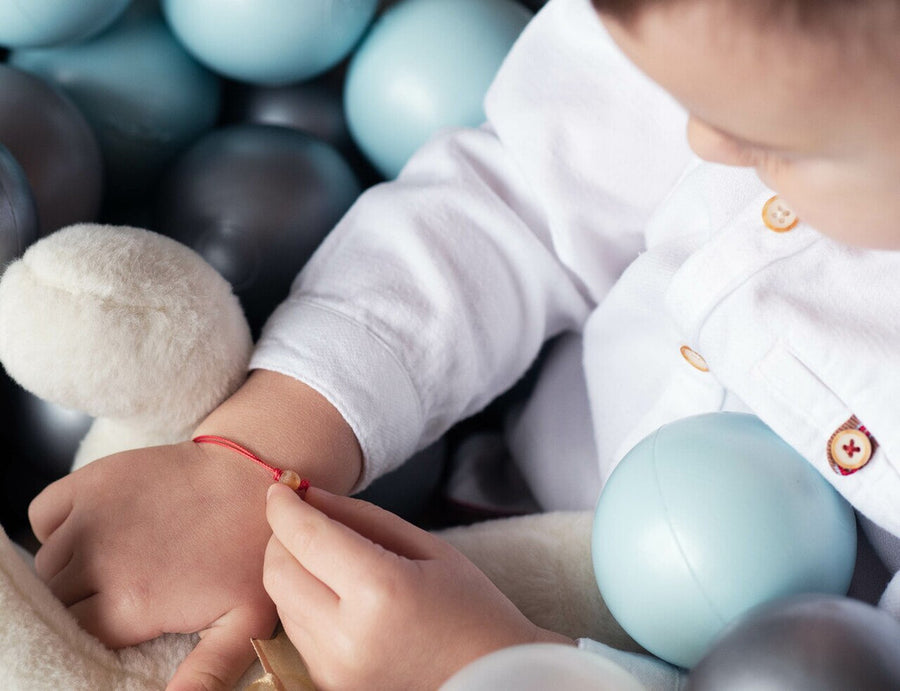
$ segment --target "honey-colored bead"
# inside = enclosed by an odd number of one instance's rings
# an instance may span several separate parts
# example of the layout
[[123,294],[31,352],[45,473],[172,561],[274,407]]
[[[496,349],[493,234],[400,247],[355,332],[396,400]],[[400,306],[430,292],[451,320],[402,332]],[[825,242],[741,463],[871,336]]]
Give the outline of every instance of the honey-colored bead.
[[288,486],[293,490],[297,491],[301,484],[301,477],[295,472],[291,470],[283,470],[279,478],[279,482]]

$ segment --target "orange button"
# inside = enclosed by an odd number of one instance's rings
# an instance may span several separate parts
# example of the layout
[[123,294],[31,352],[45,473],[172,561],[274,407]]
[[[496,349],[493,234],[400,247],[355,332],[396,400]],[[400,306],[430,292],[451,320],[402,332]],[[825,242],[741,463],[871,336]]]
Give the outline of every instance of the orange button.
[[698,370],[704,372],[708,372],[709,368],[704,358],[698,353],[684,344],[680,349],[680,351],[685,360],[692,366]]
[[799,220],[796,214],[784,200],[779,195],[775,195],[768,200],[765,204],[762,211],[762,218],[765,225],[770,229],[776,232],[785,232],[792,229],[798,224]]

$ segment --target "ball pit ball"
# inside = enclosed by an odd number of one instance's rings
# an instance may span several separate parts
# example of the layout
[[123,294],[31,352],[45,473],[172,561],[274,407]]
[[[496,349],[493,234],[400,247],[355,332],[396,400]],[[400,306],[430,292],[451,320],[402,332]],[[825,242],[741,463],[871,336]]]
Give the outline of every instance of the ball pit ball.
[[900,624],[886,612],[865,603],[847,598],[820,596],[801,596],[771,603],[738,620],[721,635],[688,676],[687,691],[756,691],[760,689],[789,689],[793,691],[845,691],[849,689],[870,691],[900,689]]
[[306,80],[324,72],[335,65],[349,53],[371,21],[378,4],[377,0],[221,0],[162,0],[163,11],[174,32],[195,56],[214,71],[236,80],[256,84],[279,85]]
[[0,64],[0,143],[6,147],[25,173],[36,205],[40,236],[76,222],[93,220],[99,211],[103,190],[103,165],[99,146],[91,128],[76,105],[58,89],[36,76],[9,65]]
[[250,123],[276,125],[293,128],[310,134],[329,143],[341,151],[348,151],[352,145],[345,118],[342,97],[342,78],[333,72],[328,74],[299,84],[272,87],[258,86],[234,82],[227,84],[223,118],[230,123]]
[[549,689],[563,689],[567,691],[645,691],[645,687],[628,671],[614,662],[594,653],[579,650],[573,646],[557,644],[538,643],[508,647],[481,657],[460,670],[440,687],[440,691],[494,691],[498,689],[514,689],[518,691],[545,691]]
[[598,500],[592,537],[592,556],[597,583],[608,608],[625,630],[649,652],[675,665],[689,668],[697,663],[722,628],[753,607],[778,598],[805,592],[844,595],[849,587],[856,555],[856,530],[853,509],[810,464],[755,416],[739,413],[712,413],[683,419],[664,426],[636,445],[613,471]]
[[515,0],[403,0],[388,9],[375,23],[353,55],[348,67],[344,95],[349,130],[357,144],[378,171],[387,178],[394,178],[411,155],[439,130],[446,127],[479,126],[485,119],[482,103],[488,87],[512,45],[533,15],[527,8]]
[[0,376],[0,397],[9,412],[12,444],[19,456],[19,462],[30,468],[35,475],[43,478],[56,479],[68,473],[81,440],[87,432],[93,419],[85,413],[68,409],[40,398],[21,387],[3,372]]
[[0,0],[0,45],[12,48],[47,46],[83,40],[107,27],[128,7],[130,0]]
[[165,165],[176,155],[214,125],[220,112],[220,79],[194,60],[172,34],[159,14],[138,5],[110,29],[92,40],[74,45],[51,48],[14,51],[10,57],[11,64],[40,76],[64,90],[84,115],[96,134],[107,170],[107,191],[115,198],[136,198],[147,194]]
[[15,159],[5,147],[0,144],[0,267],[4,267],[11,261],[20,256],[29,245],[38,238],[38,225],[36,207],[24,172]]
[[162,179],[157,207],[158,230],[195,249],[229,281],[240,300],[254,333],[275,307],[286,297],[292,281],[315,249],[362,191],[353,171],[340,154],[328,144],[300,131],[278,126],[248,124],[227,126],[210,132],[179,157]]

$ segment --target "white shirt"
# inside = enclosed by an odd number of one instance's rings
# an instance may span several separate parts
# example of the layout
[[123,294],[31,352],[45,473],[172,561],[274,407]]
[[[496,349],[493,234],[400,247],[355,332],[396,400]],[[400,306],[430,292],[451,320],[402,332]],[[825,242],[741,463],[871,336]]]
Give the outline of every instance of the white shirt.
[[[762,223],[762,206],[773,194],[750,171],[702,163],[690,154],[685,137],[686,114],[672,99],[635,69],[609,39],[587,0],[552,0],[521,34],[487,96],[485,127],[442,134],[416,155],[396,181],[370,189],[356,203],[298,277],[290,295],[269,320],[250,365],[301,378],[325,395],[349,421],[365,453],[363,486],[431,442],[459,420],[479,410],[523,375],[547,339],[566,330],[583,334],[584,371],[601,481],[636,442],[664,423],[701,412],[747,407],[805,456],[860,512],[889,533],[900,534],[900,307],[900,253],[852,249],[825,238],[803,223],[786,233],[773,232]],[[870,462],[855,474],[842,476],[831,469],[826,449],[833,432],[855,415],[878,443]],[[700,353],[711,371],[696,370],[681,355],[682,345]]]

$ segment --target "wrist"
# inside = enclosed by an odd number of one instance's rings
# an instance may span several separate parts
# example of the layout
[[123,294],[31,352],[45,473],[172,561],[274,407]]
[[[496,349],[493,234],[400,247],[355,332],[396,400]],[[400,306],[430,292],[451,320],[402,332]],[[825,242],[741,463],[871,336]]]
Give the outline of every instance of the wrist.
[[350,427],[334,407],[320,394],[307,385],[288,376],[262,370],[253,372],[242,387],[198,425],[192,436],[215,435],[226,438],[245,448],[274,467],[295,472],[317,486],[342,494],[348,493],[356,483],[362,467],[360,447]]
[[310,485],[309,481],[300,477],[296,472],[290,469],[282,469],[271,464],[240,444],[219,435],[198,435],[192,438],[193,442],[199,444],[209,444],[227,449],[250,461],[269,474],[274,482],[286,485],[303,496]]
[[263,496],[272,482],[272,476],[232,450],[211,444],[199,444],[191,440],[182,443],[197,462],[198,471],[201,477],[206,477],[220,485],[229,487],[229,491],[236,492],[235,496]]

